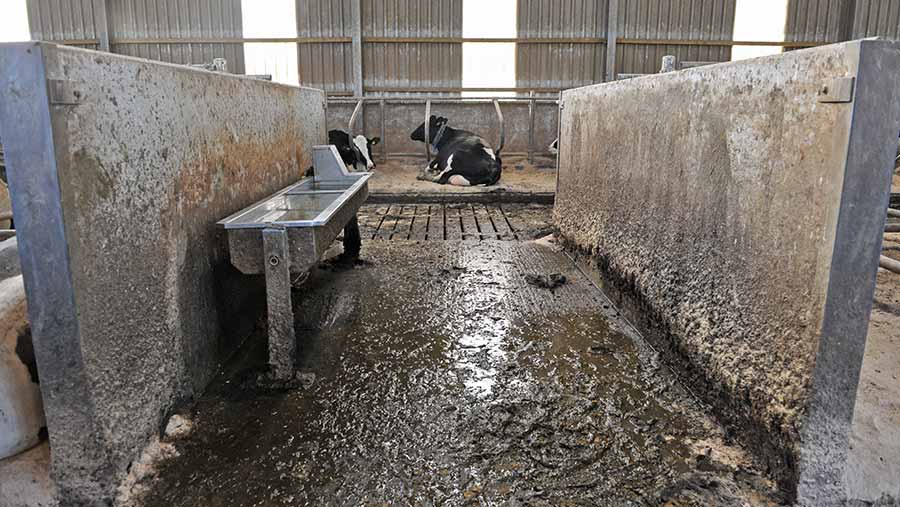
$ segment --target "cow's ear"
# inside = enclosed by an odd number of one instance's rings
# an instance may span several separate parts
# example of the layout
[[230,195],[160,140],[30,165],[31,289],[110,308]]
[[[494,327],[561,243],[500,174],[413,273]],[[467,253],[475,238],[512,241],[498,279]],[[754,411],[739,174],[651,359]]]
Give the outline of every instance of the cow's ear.
[[439,117],[438,120],[438,125],[440,125],[442,126],[448,123],[448,118],[444,117]]
[[380,137],[374,137],[376,138],[372,138],[369,142],[371,145],[375,145],[379,144],[381,140]]

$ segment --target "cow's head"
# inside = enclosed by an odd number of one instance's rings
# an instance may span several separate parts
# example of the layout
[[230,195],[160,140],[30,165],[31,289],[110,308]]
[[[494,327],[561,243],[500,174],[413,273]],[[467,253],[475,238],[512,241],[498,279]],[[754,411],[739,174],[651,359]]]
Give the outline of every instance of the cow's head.
[[[432,114],[429,121],[429,136],[428,143],[431,144],[440,128],[448,123],[448,119],[445,117],[438,117]],[[415,141],[425,142],[425,124],[423,121],[420,126],[411,133],[410,138]]]
[[369,139],[362,135],[358,135],[353,139],[353,143],[363,159],[361,162],[365,162],[367,170],[373,170],[376,166],[373,160],[372,151],[372,146],[376,145],[380,142],[380,138],[376,137]]

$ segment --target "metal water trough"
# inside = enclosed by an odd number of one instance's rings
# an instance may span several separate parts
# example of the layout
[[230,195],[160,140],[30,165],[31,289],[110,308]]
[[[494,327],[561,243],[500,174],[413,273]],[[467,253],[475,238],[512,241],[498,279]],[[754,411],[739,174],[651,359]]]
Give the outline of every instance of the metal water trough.
[[304,179],[278,192],[273,195],[218,222],[226,231],[231,263],[244,274],[265,274],[268,312],[269,363],[272,376],[275,380],[288,380],[293,376],[296,345],[291,297],[291,274],[304,273],[317,263],[343,228],[345,255],[358,256],[361,243],[356,213],[368,196],[368,183],[371,173],[348,173],[334,145],[314,146],[314,177]]

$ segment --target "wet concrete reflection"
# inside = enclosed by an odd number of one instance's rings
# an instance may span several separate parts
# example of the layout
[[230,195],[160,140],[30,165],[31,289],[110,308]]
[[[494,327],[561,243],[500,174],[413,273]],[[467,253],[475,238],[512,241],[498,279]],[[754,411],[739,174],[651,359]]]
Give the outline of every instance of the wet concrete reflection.
[[[563,255],[528,243],[409,243],[366,243],[363,253],[370,264],[350,270],[318,269],[295,295],[301,371],[308,387],[283,393],[255,389],[253,380],[265,351],[264,334],[259,334],[192,412],[196,429],[191,437],[176,443],[180,456],[163,463],[146,503],[153,506],[318,505],[657,505],[688,496],[705,477],[707,493],[700,486],[696,505],[710,505],[707,494],[720,496],[727,505],[765,505],[768,484],[736,448],[725,445],[723,432],[618,318],[614,310]],[[570,282],[552,291],[528,286],[523,278],[527,273],[564,273]]]

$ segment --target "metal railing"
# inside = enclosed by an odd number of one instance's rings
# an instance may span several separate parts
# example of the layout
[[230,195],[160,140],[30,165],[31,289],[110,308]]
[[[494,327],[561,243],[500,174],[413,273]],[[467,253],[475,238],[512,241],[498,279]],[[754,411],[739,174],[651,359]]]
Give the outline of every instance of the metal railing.
[[[350,136],[358,132],[359,122],[365,118],[365,107],[378,104],[380,118],[379,133],[381,140],[381,150],[383,158],[396,157],[422,156],[419,153],[389,152],[386,123],[388,117],[387,108],[392,105],[399,106],[424,106],[425,140],[430,138],[430,118],[433,106],[437,104],[470,104],[492,105],[497,118],[498,137],[495,149],[499,151],[506,145],[509,124],[503,113],[502,105],[528,105],[527,128],[527,149],[523,152],[508,152],[507,155],[516,156],[525,156],[530,163],[534,162],[536,156],[551,156],[551,152],[537,148],[535,136],[537,105],[558,105],[559,101],[555,98],[541,98],[533,94],[528,97],[479,97],[475,98],[427,96],[422,97],[332,97],[328,99],[329,111],[334,111],[333,106],[354,106],[347,125]],[[426,143],[425,158],[429,163],[431,159],[428,143]],[[554,107],[554,111],[558,114],[558,109]]]
[[[405,44],[414,43],[430,44],[435,43],[461,44],[466,43],[566,44],[607,44],[609,39],[600,37],[579,37],[529,38],[521,37],[499,38],[441,37],[362,37],[362,43],[401,43]],[[294,43],[299,44],[352,43],[352,37],[280,37],[258,38],[228,37],[194,38],[166,38],[144,38],[110,39],[109,45],[162,44],[231,44],[254,43]],[[829,43],[820,41],[751,41],[729,40],[675,39],[663,39],[617,38],[615,43],[623,45],[671,45],[704,47],[713,46],[773,46],[794,49],[821,46]],[[65,39],[52,41],[59,44],[74,45],[100,45],[101,39]]]

